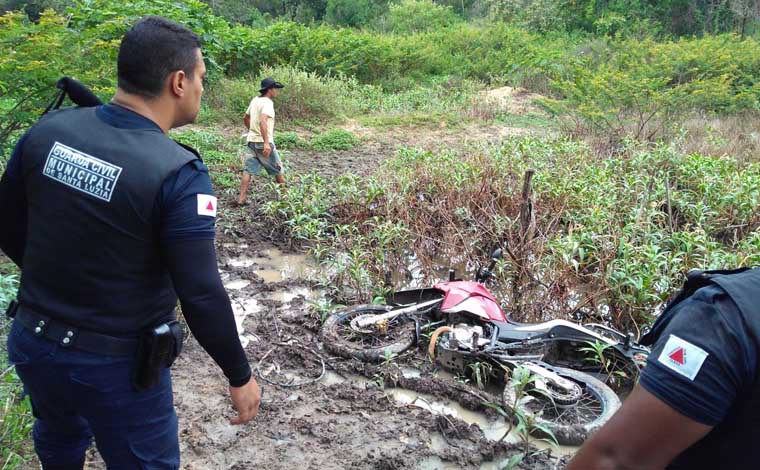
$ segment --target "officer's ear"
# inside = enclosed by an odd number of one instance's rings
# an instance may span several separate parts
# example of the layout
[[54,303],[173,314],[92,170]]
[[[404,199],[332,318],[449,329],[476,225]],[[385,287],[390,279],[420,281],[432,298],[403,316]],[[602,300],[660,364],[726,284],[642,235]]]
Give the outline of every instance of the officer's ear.
[[180,98],[184,96],[188,89],[189,81],[186,73],[182,70],[178,70],[171,73],[168,78],[169,86],[169,90],[173,96]]

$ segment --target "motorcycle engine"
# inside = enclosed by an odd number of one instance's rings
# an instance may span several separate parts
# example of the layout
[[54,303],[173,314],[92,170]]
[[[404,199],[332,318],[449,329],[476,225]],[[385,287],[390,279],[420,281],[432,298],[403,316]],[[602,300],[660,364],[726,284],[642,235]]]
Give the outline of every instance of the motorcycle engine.
[[483,337],[483,328],[480,326],[474,326],[463,323],[450,326],[454,331],[451,331],[445,334],[437,344],[436,349],[436,362],[440,364],[446,370],[457,373],[463,373],[467,370],[467,366],[476,358],[479,350],[490,343],[489,339]]
[[486,338],[483,338],[483,328],[480,326],[474,326],[466,324],[457,324],[452,327],[453,331],[448,334],[448,347],[452,349],[459,349],[471,351],[475,351],[481,348],[481,347],[489,344],[490,340]]

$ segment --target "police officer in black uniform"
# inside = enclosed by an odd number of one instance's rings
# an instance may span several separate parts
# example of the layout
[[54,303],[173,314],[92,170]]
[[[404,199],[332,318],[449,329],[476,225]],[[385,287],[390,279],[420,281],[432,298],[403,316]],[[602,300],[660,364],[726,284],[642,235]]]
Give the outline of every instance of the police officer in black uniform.
[[657,320],[642,342],[654,345],[639,383],[619,411],[584,446],[570,463],[568,470],[635,469],[709,470],[760,469],[760,268],[730,271],[694,272],[689,274],[685,287]]
[[167,135],[168,130],[193,122],[199,111],[205,68],[198,37],[185,27],[157,16],[139,20],[123,37],[118,56],[118,89],[111,103],[102,106],[70,108],[47,114],[20,139],[0,183],[0,210],[6,221],[0,229],[0,249],[22,269],[17,305],[8,312],[15,318],[8,340],[9,356],[30,395],[36,421],[33,430],[35,449],[45,470],[81,469],[93,436],[109,469],[179,469],[178,423],[173,405],[171,380],[168,368],[182,344],[175,318],[177,296],[191,331],[228,377],[231,397],[238,414],[231,424],[249,422],[257,413],[261,394],[238,338],[232,309],[218,273],[214,244],[214,226],[217,204],[207,169],[195,151],[174,142]]

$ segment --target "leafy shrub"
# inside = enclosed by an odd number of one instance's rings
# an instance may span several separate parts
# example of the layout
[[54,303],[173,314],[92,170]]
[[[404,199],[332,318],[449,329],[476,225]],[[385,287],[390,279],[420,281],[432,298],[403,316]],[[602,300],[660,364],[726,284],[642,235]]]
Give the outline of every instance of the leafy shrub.
[[357,27],[366,25],[378,15],[385,6],[385,2],[374,0],[327,0],[326,5],[325,20],[333,24],[344,26]]
[[567,25],[566,21],[568,17],[564,2],[553,0],[489,0],[489,13],[492,19],[497,19],[520,23],[533,30],[541,32],[564,30]]
[[401,0],[401,3],[393,3],[389,5],[389,9],[382,27],[387,30],[400,34],[407,34],[442,29],[462,21],[460,17],[454,13],[453,8],[449,6],[438,5],[431,0]]
[[308,142],[302,138],[295,132],[289,131],[285,132],[280,132],[276,133],[275,138],[277,147],[284,149],[300,148],[304,148],[308,146]]
[[760,103],[760,86],[753,77],[760,75],[760,44],[753,40],[740,41],[734,36],[726,36],[656,43],[652,40],[640,41],[607,41],[595,43],[580,60],[569,63],[563,73],[554,75],[553,85],[564,99],[548,103],[557,111],[574,117],[576,129],[582,128],[595,134],[607,136],[617,144],[627,137],[638,139],[650,139],[661,136],[679,122],[677,118],[692,110],[724,113],[759,109]]
[[298,120],[327,119],[340,115],[346,111],[348,104],[343,93],[347,89],[357,86],[353,79],[321,76],[311,72],[307,72],[288,66],[267,67],[262,68],[256,78],[222,78],[216,81],[207,88],[204,100],[213,111],[212,116],[231,123],[242,123],[243,116],[251,100],[258,95],[261,78],[272,77],[286,85],[275,99],[275,111],[278,124]]
[[310,142],[311,147],[316,150],[348,150],[358,145],[359,141],[353,134],[345,130],[339,129],[333,129],[317,135],[312,138]]
[[344,95],[345,89],[355,85],[355,80],[339,77],[325,76],[288,66],[279,67],[264,67],[259,74],[260,78],[273,77],[284,84],[285,88],[281,89],[275,103],[277,116],[287,120],[302,119],[323,119],[337,116],[345,112],[347,105]]

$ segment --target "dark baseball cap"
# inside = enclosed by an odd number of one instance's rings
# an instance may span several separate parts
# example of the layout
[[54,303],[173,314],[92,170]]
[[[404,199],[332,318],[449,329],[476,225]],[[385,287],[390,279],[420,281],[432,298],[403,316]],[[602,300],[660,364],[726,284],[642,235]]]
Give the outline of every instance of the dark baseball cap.
[[261,81],[261,85],[260,92],[263,93],[268,90],[272,88],[284,88],[284,85],[270,77],[267,77]]

